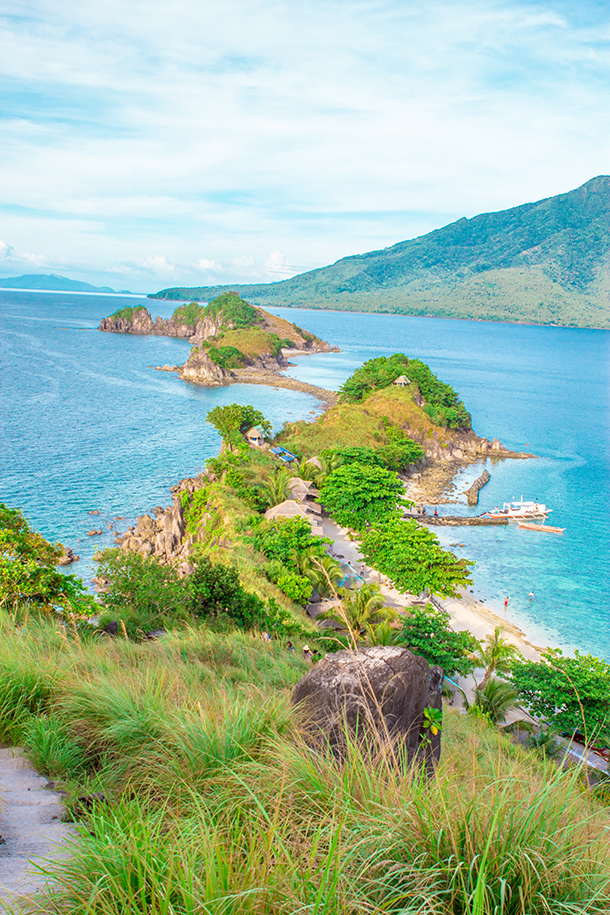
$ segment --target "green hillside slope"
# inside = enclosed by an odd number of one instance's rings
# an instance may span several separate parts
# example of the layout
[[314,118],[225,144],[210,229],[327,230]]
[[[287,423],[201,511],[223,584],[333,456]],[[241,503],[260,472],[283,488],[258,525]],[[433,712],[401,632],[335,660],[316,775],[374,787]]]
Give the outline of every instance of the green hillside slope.
[[236,289],[256,305],[325,308],[593,327],[610,327],[610,176],[598,176],[571,192],[502,211],[460,220],[428,234],[378,251],[347,257],[334,264],[277,283],[236,286],[165,289],[153,297],[175,299],[210,299],[226,288]]

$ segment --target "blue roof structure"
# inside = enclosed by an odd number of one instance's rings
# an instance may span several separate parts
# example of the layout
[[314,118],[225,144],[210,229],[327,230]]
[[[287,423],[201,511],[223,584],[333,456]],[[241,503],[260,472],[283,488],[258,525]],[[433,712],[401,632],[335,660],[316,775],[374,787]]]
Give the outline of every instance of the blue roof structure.
[[280,447],[270,449],[272,453],[287,463],[290,463],[295,460],[298,460],[297,456]]

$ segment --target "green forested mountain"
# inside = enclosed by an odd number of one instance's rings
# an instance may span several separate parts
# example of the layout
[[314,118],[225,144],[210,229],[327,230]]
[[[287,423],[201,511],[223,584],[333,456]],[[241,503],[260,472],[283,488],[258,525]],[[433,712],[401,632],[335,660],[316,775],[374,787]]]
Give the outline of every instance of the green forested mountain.
[[175,299],[210,299],[227,289],[238,290],[241,296],[258,305],[321,308],[596,327],[610,327],[610,176],[597,176],[573,191],[510,209],[458,221],[420,237],[380,250],[344,258],[336,263],[277,283],[166,289],[153,297]]

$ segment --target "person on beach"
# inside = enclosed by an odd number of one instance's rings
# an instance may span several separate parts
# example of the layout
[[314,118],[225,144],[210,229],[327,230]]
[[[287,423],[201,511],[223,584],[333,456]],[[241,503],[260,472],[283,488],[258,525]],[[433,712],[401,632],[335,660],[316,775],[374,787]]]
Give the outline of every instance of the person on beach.
[[529,592],[528,599],[532,601],[534,600],[534,594],[533,590]]
[[508,607],[509,601],[509,597],[507,596],[504,601],[504,607],[506,613]]

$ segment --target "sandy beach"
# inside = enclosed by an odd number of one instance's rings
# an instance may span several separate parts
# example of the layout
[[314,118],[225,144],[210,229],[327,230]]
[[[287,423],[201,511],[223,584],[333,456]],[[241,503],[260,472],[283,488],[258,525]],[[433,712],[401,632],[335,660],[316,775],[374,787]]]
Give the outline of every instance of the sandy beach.
[[[468,630],[477,638],[482,640],[498,626],[503,628],[507,639],[518,647],[524,657],[537,660],[544,647],[535,645],[519,627],[494,611],[468,591],[461,589],[461,598],[443,600],[438,602],[448,614],[453,628],[457,630]],[[420,603],[417,597],[403,594],[393,587],[386,578],[364,563],[356,542],[350,538],[348,530],[339,526],[329,518],[325,518],[321,521],[325,535],[334,541],[333,553],[338,558],[351,566],[354,572],[366,581],[378,583],[388,605],[401,609]]]

